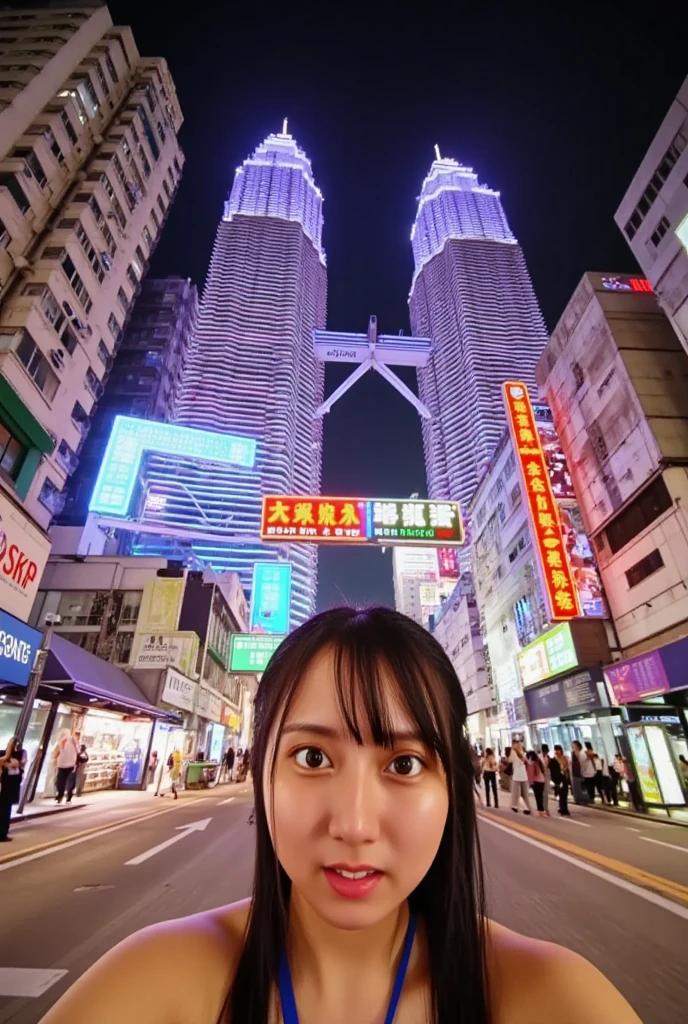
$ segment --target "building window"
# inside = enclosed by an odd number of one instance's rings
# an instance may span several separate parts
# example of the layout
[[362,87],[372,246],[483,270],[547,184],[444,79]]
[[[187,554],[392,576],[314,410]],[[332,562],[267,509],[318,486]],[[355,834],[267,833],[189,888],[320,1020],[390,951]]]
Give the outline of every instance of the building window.
[[672,507],[673,502],[662,476],[654,481],[605,528],[606,539],[612,554],[615,554]]
[[625,226],[624,230],[629,240],[631,240],[648,212],[683,151],[688,143],[688,129],[682,127],[677,133],[661,160],[659,165],[643,193],[633,213]]
[[16,354],[28,374],[49,402],[55,395],[59,386],[59,379],[50,366],[48,361],[36,344],[30,334],[24,329],[21,334],[21,339],[16,348]]
[[64,163],[65,158],[61,148],[60,147],[52,132],[47,132],[45,140],[49,142],[51,151],[53,155],[59,164]]
[[158,206],[161,214],[162,214],[163,218],[165,214],[165,206],[161,196],[158,196],[157,201]]
[[0,172],[0,187],[4,187],[8,189],[21,213],[25,214],[31,205],[16,174],[9,172]]
[[88,591],[84,592],[72,591],[62,592],[56,613],[61,617],[63,626],[100,626],[108,603],[109,593],[105,591]]
[[107,97],[109,93],[109,86],[106,79],[99,61],[94,59],[94,67],[98,80],[103,92],[104,97]]
[[167,196],[167,197],[170,202],[172,197],[170,188],[167,182],[167,180],[163,180],[163,187]]
[[156,213],[155,209],[151,209],[151,215],[154,225],[156,229],[156,234],[160,233],[160,222]]
[[106,242],[108,252],[110,257],[114,258],[117,247],[113,236],[108,227],[104,215],[94,195],[88,199],[88,204],[95,220],[97,226]]
[[160,150],[149,119],[143,107],[139,105],[137,112],[141,121],[146,138],[153,157],[154,161],[158,161],[160,154]]
[[86,436],[90,427],[90,416],[79,402],[76,401],[72,410],[71,418],[76,427],[80,430],[82,436]]
[[72,355],[77,347],[77,339],[68,321],[68,317],[60,306],[49,288],[45,286],[41,306],[46,317],[55,331],[65,349]]
[[77,111],[77,115],[79,120],[82,125],[86,125],[88,121],[88,114],[82,98],[78,90],[73,88],[61,90],[58,94],[58,97],[63,98],[69,98],[73,100]]
[[122,632],[117,634],[115,644],[115,650],[114,659],[117,664],[128,664],[130,657],[133,644],[134,632]]
[[63,230],[73,229],[79,221],[75,218],[62,218],[58,223],[57,228]]
[[136,624],[139,615],[142,598],[142,591],[128,591],[123,593],[122,607],[120,621],[121,624]]
[[89,239],[80,221],[76,230],[76,235],[96,277],[99,283],[102,283],[104,276],[104,270],[99,256]]
[[119,78],[114,64],[111,58],[108,53],[105,58],[106,67],[111,79],[114,84],[119,84]]
[[661,555],[659,549],[654,549],[651,553],[633,565],[630,569],[625,572],[629,588],[630,589],[634,588],[650,576],[665,566]]
[[97,350],[98,355],[101,361],[105,367],[108,367],[110,360],[110,354],[107,348],[102,340],[99,340]]
[[173,159],[174,166],[178,176],[181,174],[181,169],[180,165],[176,156],[174,156]]
[[85,382],[86,386],[94,398],[98,399],[101,396],[103,389],[102,385],[94,371],[90,367],[86,369]]
[[22,289],[20,294],[27,295],[35,296],[44,294],[45,284],[40,282],[27,283]]
[[46,477],[38,497],[39,502],[54,515],[59,514],[63,509],[65,502],[65,496],[59,488],[50,478]]
[[87,316],[92,307],[92,302],[85,286],[77,271],[69,254],[64,252],[61,262],[63,270],[68,279],[73,290],[80,302]]
[[[138,150],[138,155],[141,162],[146,179],[150,178],[152,171],[150,164],[143,149],[139,143]],[[132,128],[133,131],[133,125]]]
[[26,446],[10,432],[0,420],[0,475],[13,481],[18,477],[26,452]]
[[655,230],[651,236],[651,242],[655,248],[658,247],[662,239],[670,228],[670,223],[666,217],[662,216],[659,221]]
[[38,184],[41,189],[44,189],[47,184],[47,177],[43,168],[35,153],[32,149],[23,147],[16,147],[13,152],[13,157],[19,158],[24,160],[27,168]]
[[67,135],[72,145],[76,145],[78,138],[68,114],[66,110],[63,109],[60,114],[60,118],[65,129]]
[[3,249],[7,247],[10,241],[10,236],[3,222],[0,219],[0,249]]
[[66,441],[63,439],[57,449],[55,455],[56,459],[65,471],[70,475],[76,470],[79,460],[76,454]]
[[121,327],[114,314],[109,315],[108,322],[108,326],[112,334],[115,341],[118,341],[121,333]]
[[[153,246],[153,240],[149,230],[147,226],[144,226],[142,232],[143,238],[148,248],[149,254],[152,252]],[[688,218],[686,218],[686,225],[688,229]],[[685,247],[688,248],[688,243]]]
[[129,309],[129,300],[124,290],[121,286],[118,290],[117,297],[121,307],[126,317]]

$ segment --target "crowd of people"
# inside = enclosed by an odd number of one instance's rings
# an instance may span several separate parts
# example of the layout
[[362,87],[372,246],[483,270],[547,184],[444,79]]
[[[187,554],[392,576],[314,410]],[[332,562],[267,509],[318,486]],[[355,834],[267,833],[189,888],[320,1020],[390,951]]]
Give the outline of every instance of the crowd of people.
[[563,817],[570,816],[568,802],[570,792],[576,804],[593,804],[598,796],[603,804],[618,806],[623,779],[634,809],[643,810],[636,778],[630,760],[617,754],[611,764],[595,751],[592,742],[573,741],[570,753],[566,753],[560,744],[555,745],[552,754],[547,743],[541,744],[539,752],[525,749],[521,740],[514,740],[511,746],[505,747],[499,759],[492,748],[486,748],[481,752],[476,745],[472,750],[473,762],[476,784],[480,796],[483,784],[486,807],[499,807],[499,790],[508,795],[512,812],[519,813],[523,804],[523,814],[530,815],[533,811],[531,792],[534,800],[536,814],[545,817],[550,817],[549,804],[551,794],[557,801],[557,813]]

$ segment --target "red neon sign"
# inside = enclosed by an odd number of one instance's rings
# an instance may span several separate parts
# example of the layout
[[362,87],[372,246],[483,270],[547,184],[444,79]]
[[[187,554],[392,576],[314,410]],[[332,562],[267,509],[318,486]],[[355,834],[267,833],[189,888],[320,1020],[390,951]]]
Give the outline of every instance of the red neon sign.
[[526,385],[520,382],[505,382],[503,389],[508,421],[527,497],[532,529],[551,621],[565,621],[581,615],[578,592],[571,567],[545,458]]
[[266,540],[286,539],[354,543],[367,541],[366,502],[356,498],[339,498],[308,496],[269,496],[264,498],[261,527],[261,539]]

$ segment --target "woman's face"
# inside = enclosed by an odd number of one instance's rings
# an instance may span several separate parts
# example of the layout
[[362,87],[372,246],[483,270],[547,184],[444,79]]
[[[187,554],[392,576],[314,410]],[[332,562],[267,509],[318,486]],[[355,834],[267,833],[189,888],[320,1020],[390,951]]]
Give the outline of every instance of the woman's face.
[[[376,747],[369,733],[363,731],[364,745],[358,746],[346,728],[337,704],[332,653],[323,651],[308,669],[291,705],[277,749],[270,743],[263,780],[267,814],[271,816],[271,796],[275,805],[270,827],[277,855],[295,890],[322,918],[335,927],[357,929],[374,925],[406,900],[428,871],[439,847],[448,812],[448,791],[443,766],[416,735],[415,725],[401,705],[393,702],[389,708],[396,740],[392,749]],[[271,795],[270,764],[275,755],[274,789]]]

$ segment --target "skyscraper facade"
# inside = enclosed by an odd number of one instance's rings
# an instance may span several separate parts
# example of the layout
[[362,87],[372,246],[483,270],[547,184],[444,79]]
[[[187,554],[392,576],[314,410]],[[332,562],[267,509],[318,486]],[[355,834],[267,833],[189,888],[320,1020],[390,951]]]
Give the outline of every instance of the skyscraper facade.
[[429,497],[459,500],[466,509],[506,423],[501,384],[512,378],[528,383],[536,397],[534,369],[547,341],[546,328],[520,247],[508,224],[498,193],[481,184],[472,169],[438,155],[423,185],[411,238],[415,267],[409,302],[412,333],[434,339],[428,366],[418,371],[419,395],[433,416],[422,423]]
[[178,557],[187,553],[219,572],[238,571],[244,590],[250,590],[254,561],[280,557],[292,562],[292,624],[300,623],[314,611],[318,552],[314,545],[263,546],[257,543],[263,494],[318,494],[321,475],[322,421],[313,417],[324,396],[324,368],[314,357],[312,329],[325,327],[327,274],[322,239],[322,195],[314,183],[310,161],[284,127],[284,132],[269,136],[238,169],[217,232],[197,325],[181,387],[176,422],[185,426],[246,436],[258,441],[255,467],[242,469],[150,454],[147,463],[148,497],[145,518],[175,532],[176,536],[141,534],[132,550]]
[[115,417],[121,415],[168,422],[174,421],[179,393],[190,342],[195,327],[198,310],[198,290],[189,279],[177,277],[144,280],[103,394],[96,411],[80,462],[69,485],[64,510],[55,520],[61,525],[74,526],[86,523],[89,502]]

